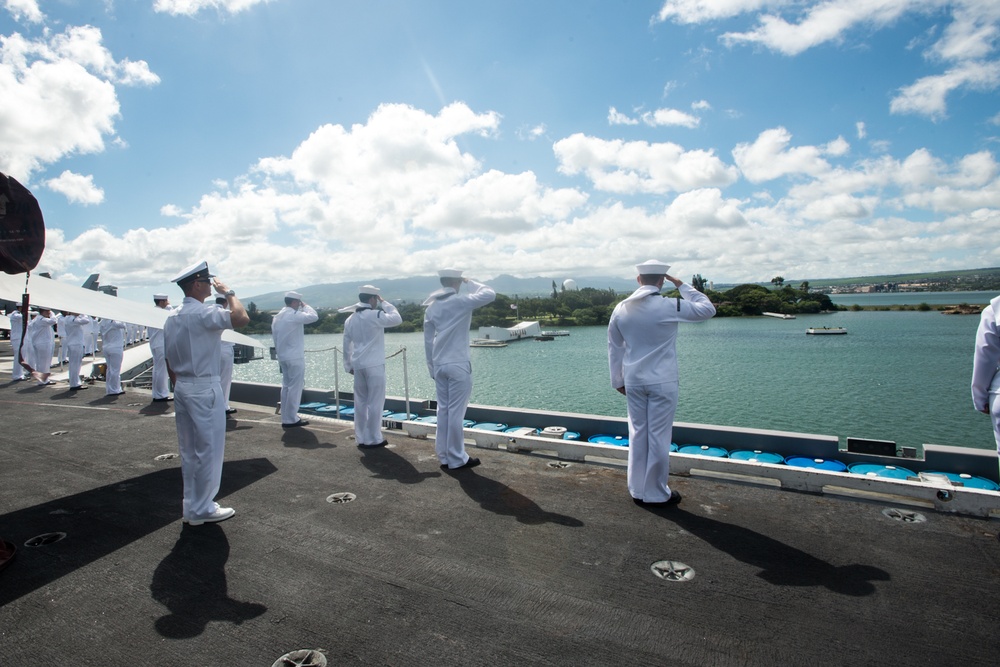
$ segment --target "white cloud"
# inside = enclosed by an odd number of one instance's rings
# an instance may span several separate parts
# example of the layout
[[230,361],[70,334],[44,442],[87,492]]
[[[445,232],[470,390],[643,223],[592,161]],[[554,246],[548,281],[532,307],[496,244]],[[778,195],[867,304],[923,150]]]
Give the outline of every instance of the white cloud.
[[861,121],[855,123],[856,131],[856,135],[858,139],[864,139],[867,133],[866,130],[866,124]]
[[889,110],[893,113],[915,113],[937,119],[943,118],[946,114],[946,97],[954,91],[965,88],[981,91],[991,91],[1000,86],[1000,61],[993,62],[967,62],[953,68],[943,74],[924,77],[901,89],[898,95],[892,99]]
[[628,116],[619,112],[615,107],[610,107],[608,115],[608,121],[609,125],[638,125],[639,120]]
[[734,17],[747,12],[756,11],[769,6],[779,6],[790,3],[790,0],[665,0],[663,5],[654,19],[660,22],[673,21],[683,24],[691,24]]
[[712,109],[711,105],[708,101],[704,100],[699,100],[691,104],[692,111],[707,111]]
[[686,150],[674,143],[625,142],[620,140],[607,141],[578,133],[554,143],[554,150],[559,163],[558,171],[568,175],[585,174],[598,190],[625,194],[681,192],[698,188],[729,185],[737,179],[736,170],[723,162],[710,150]]
[[41,23],[45,17],[41,11],[36,0],[4,0],[4,5],[7,10],[13,17],[17,21],[25,20],[31,23]]
[[827,150],[813,146],[805,146],[790,148],[791,135],[785,128],[779,127],[762,132],[753,144],[740,143],[733,150],[734,159],[741,172],[749,181],[757,183],[790,175],[818,175],[830,170],[830,164],[821,157]]
[[102,152],[105,147],[105,139],[114,136],[114,123],[120,111],[114,84],[154,84],[160,81],[144,62],[116,61],[103,44],[100,30],[89,26],[67,28],[63,33],[52,35],[49,39],[30,40],[17,33],[0,37],[0,97],[5,103],[0,115],[0,168],[26,181],[33,172],[70,154]]
[[104,191],[94,185],[92,174],[86,176],[65,170],[57,177],[46,181],[45,185],[50,189],[66,196],[69,201],[87,205],[98,204],[104,201]]
[[697,127],[700,122],[699,118],[676,109],[664,108],[642,114],[643,122],[652,127],[665,126],[679,126],[691,128]]
[[271,0],[155,0],[153,7],[155,11],[174,15],[193,16],[204,9],[214,9],[232,14],[236,14],[242,11],[246,10]]

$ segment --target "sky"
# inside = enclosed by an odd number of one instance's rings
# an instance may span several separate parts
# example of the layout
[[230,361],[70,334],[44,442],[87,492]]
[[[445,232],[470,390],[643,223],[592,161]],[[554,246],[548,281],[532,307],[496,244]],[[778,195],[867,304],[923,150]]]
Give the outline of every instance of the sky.
[[77,285],[94,272],[126,297],[144,301],[164,289],[182,268],[201,260],[242,296],[329,283],[431,275],[443,267],[462,268],[471,278],[633,276],[635,263],[656,257],[685,281],[697,273],[717,284],[1000,267],[1000,3],[995,0],[507,0],[487,3],[453,0],[0,0],[0,169],[33,191],[46,218],[46,250],[36,270]]

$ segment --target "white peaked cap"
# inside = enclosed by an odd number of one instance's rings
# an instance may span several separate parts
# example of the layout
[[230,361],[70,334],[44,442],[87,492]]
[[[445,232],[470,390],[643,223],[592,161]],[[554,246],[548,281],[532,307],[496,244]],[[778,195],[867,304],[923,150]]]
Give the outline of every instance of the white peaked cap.
[[159,300],[167,300],[169,296],[163,293],[157,293],[153,295],[153,297],[154,301]]
[[215,277],[209,271],[208,266],[206,261],[202,261],[184,269],[171,280],[171,282],[178,283],[185,282],[187,279],[198,276],[198,274],[204,274],[203,277],[208,278]]
[[358,294],[379,295],[381,293],[379,288],[371,285],[364,285],[358,288]]
[[670,265],[664,263],[657,260],[651,259],[636,265],[636,269],[639,275],[665,275],[669,272]]
[[302,300],[302,295],[295,291],[289,291],[285,293],[285,299],[291,299]]
[[438,271],[439,277],[444,278],[462,278],[463,271],[458,269],[450,268],[446,268]]

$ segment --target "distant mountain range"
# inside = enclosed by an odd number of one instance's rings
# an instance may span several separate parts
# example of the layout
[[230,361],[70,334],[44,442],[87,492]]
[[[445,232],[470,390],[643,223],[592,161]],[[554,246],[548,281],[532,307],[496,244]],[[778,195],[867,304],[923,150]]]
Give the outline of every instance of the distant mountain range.
[[[877,284],[881,283],[932,282],[942,291],[966,289],[990,289],[1000,278],[1000,268],[977,269],[830,279],[808,279],[809,284],[815,288],[849,285]],[[440,286],[437,276],[421,276],[408,278],[374,280],[369,283],[379,287],[384,297],[396,303],[403,301],[419,303]],[[337,308],[356,303],[360,282],[346,282],[293,288],[303,295],[304,301],[315,308]],[[561,292],[563,280],[544,277],[520,278],[508,275],[502,275],[487,281],[497,292],[509,296],[534,297],[551,295],[554,283]],[[627,279],[607,277],[574,277],[577,288],[612,289],[619,293],[630,293],[637,286],[634,278]],[[261,310],[278,310],[284,305],[284,292],[271,292],[244,298],[245,303],[253,302]],[[723,291],[736,285],[715,283],[714,290]],[[797,288],[803,280],[785,279],[786,284]],[[760,282],[763,286],[771,287],[770,282]],[[976,286],[980,281],[985,281],[984,286]],[[685,275],[684,280],[692,279]]]
[[[384,298],[396,303],[403,301],[419,303],[441,286],[436,276],[419,276],[410,278],[373,280],[368,283],[379,287]],[[303,295],[304,302],[316,308],[339,308],[357,302],[359,282],[321,284],[291,288]],[[518,278],[506,274],[487,281],[489,285],[499,293],[511,296],[534,297],[551,295],[554,281],[558,290],[562,290],[562,280],[544,277]],[[613,289],[617,292],[631,292],[636,286],[636,280],[604,277],[574,279],[578,288]],[[240,299],[248,305],[251,301],[261,310],[277,310],[284,305],[284,292],[271,292]]]

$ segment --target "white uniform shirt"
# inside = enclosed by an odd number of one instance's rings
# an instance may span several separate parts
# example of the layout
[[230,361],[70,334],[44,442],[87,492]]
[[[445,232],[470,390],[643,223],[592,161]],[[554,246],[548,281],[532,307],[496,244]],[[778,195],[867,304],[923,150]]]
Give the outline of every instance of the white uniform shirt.
[[981,411],[990,409],[989,392],[1000,390],[1000,373],[997,368],[1000,363],[1000,297],[995,297],[982,313],[980,324],[977,332],[974,359],[974,364],[971,388],[975,409]]
[[220,365],[220,343],[223,329],[232,329],[231,313],[212,304],[205,304],[191,297],[185,297],[180,308],[173,310],[165,322],[163,331],[164,337],[165,356],[170,368],[179,379],[205,378],[218,377]]
[[55,333],[52,327],[58,323],[55,317],[44,317],[39,314],[30,321],[28,327],[28,331],[29,339],[32,345],[37,345],[47,341],[54,341],[54,337]]
[[710,319],[716,311],[710,300],[704,294],[683,282],[679,288],[683,300],[661,297],[656,286],[641,286],[628,298],[616,306],[611,316],[608,331],[609,364],[612,388],[643,386],[677,381],[678,377],[675,344],[679,322],[696,322]]
[[[150,347],[155,348],[162,349],[164,345],[163,329],[149,327],[147,328]],[[171,313],[176,308],[169,306],[163,309]]]
[[469,290],[468,294],[457,294],[452,288],[445,288],[434,293],[424,303],[428,306],[425,313],[424,326],[425,352],[429,371],[433,374],[433,367],[453,363],[470,362],[469,341],[469,333],[473,311],[492,302],[495,298],[495,291],[487,285],[470,280],[466,284]]
[[383,300],[381,309],[372,309],[366,304],[349,317],[345,323],[343,345],[343,360],[345,368],[348,372],[383,365],[385,360],[384,329],[400,325],[403,320],[397,309],[389,302]]
[[103,319],[100,323],[100,331],[103,350],[123,350],[126,325],[119,321],[111,319]]
[[91,319],[85,315],[76,315],[74,316],[64,316],[62,323],[63,331],[65,336],[64,343],[67,346],[77,345],[84,346],[84,336],[85,330],[89,330],[89,326]]
[[10,335],[12,343],[22,339],[23,317],[19,310],[13,310],[9,316],[11,327],[11,331]]
[[289,361],[300,360],[304,358],[304,325],[318,321],[318,313],[311,307],[304,304],[298,311],[286,305],[273,318],[271,327],[277,355],[278,361]]

